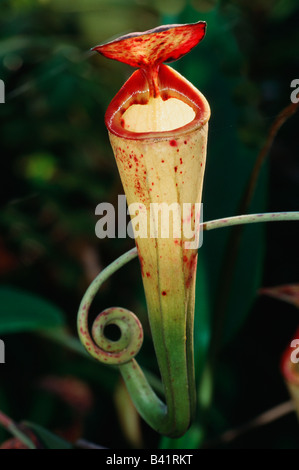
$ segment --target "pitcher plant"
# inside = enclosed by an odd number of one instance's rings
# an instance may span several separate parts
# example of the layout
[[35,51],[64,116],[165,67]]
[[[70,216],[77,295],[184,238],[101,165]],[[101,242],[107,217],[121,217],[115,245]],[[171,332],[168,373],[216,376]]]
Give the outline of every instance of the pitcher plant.
[[[135,315],[122,308],[111,308],[101,313],[94,323],[91,337],[88,331],[87,317],[91,299],[89,295],[82,300],[78,321],[79,336],[86,348],[96,359],[109,364],[118,365],[139,413],[156,431],[173,437],[182,435],[189,427],[195,408],[195,389],[193,355],[193,325],[195,297],[194,293],[197,261],[197,247],[191,237],[198,238],[201,198],[206,156],[208,125],[210,110],[207,100],[189,81],[164,63],[176,60],[188,52],[204,38],[206,26],[205,21],[193,24],[164,26],[141,33],[135,33],[127,35],[93,49],[106,57],[138,67],[111,102],[106,112],[105,121],[130,211],[141,270],[153,340],[164,389],[166,405],[159,399],[151,388],[134,358],[141,346],[143,337],[141,324]],[[120,327],[121,337],[119,341],[110,341],[105,337],[104,326],[113,323]],[[165,230],[172,212],[172,232],[165,236]],[[153,212],[150,207],[156,203],[157,210]],[[93,289],[94,294],[99,286]]]

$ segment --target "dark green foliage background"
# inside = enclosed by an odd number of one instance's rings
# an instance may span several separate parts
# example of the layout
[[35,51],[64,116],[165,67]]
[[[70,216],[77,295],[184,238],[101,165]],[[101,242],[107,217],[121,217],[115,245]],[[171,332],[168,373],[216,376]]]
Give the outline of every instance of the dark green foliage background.
[[[71,420],[67,406],[38,387],[38,380],[47,375],[73,375],[88,384],[95,396],[95,403],[85,422],[82,437],[109,448],[130,447],[129,442],[121,429],[113,398],[119,378],[115,371],[97,364],[82,355],[42,337],[39,331],[64,325],[76,337],[76,312],[85,289],[102,268],[134,245],[130,239],[98,240],[95,235],[95,206],[101,202],[117,203],[117,196],[122,190],[104,122],[104,113],[110,101],[131,73],[130,67],[88,53],[90,47],[126,32],[147,30],[160,24],[208,21],[207,35],[203,43],[173,66],[204,93],[211,105],[208,157],[203,201],[205,220],[235,215],[252,168],[272,123],[279,111],[290,103],[291,81],[299,76],[299,9],[297,0],[192,0],[139,1],[135,0],[13,0],[0,2],[0,77],[6,84],[6,103],[0,106],[1,189],[0,200],[0,336],[6,344],[6,365],[0,365],[0,409],[17,421],[28,420],[53,431],[67,427]],[[231,289],[223,294],[220,275],[228,237],[229,229],[205,234],[199,258],[195,336],[195,358],[199,388],[199,411],[194,424],[184,437],[177,441],[159,437],[142,423],[143,447],[182,448],[216,447],[241,448],[299,448],[299,428],[294,414],[259,429],[254,429],[226,445],[218,439],[222,432],[239,425],[289,398],[279,370],[280,357],[298,325],[298,310],[281,302],[257,297],[259,287],[299,282],[298,243],[299,230],[297,222],[254,227],[244,229]],[[260,175],[250,212],[299,210],[298,118],[295,114],[281,129]],[[146,340],[139,357],[141,365],[158,374],[151,343],[138,261],[134,261],[108,281],[95,303],[94,312],[116,304],[137,312],[144,325]],[[212,399],[206,371],[209,340],[218,326],[216,361],[214,365]],[[0,429],[0,443],[9,436]]]

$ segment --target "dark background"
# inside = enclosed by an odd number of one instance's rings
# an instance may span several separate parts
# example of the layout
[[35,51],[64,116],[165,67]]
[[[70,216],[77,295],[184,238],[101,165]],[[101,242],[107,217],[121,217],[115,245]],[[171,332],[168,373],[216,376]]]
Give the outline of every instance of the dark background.
[[[131,239],[96,239],[94,207],[101,202],[116,203],[122,189],[104,123],[104,113],[110,101],[132,72],[129,67],[89,53],[90,47],[125,33],[146,30],[162,24],[207,21],[207,35],[202,43],[173,66],[203,92],[211,106],[207,167],[203,199],[205,220],[239,214],[240,202],[255,162],[278,113],[290,103],[291,81],[299,76],[299,9],[297,0],[214,0],[139,0],[11,0],[0,3],[0,77],[6,84],[6,103],[0,106],[1,189],[0,236],[0,336],[6,347],[6,365],[0,365],[0,409],[16,420],[36,423],[73,442],[82,437],[105,447],[194,448],[207,447],[250,448],[299,448],[299,429],[294,412],[263,427],[255,427],[226,444],[219,438],[224,431],[240,426],[261,413],[289,399],[279,367],[281,355],[292,339],[299,321],[298,308],[257,294],[260,287],[299,283],[298,242],[299,224],[290,222],[248,227],[241,232],[241,241],[235,258],[227,243],[232,230],[224,229],[204,234],[204,242],[199,255],[195,336],[195,361],[200,385],[198,415],[189,432],[179,441],[161,438],[137,417],[116,371],[98,364],[83,355],[78,344],[70,339],[76,336],[76,315],[81,298],[89,284],[102,268],[134,245]],[[281,128],[261,169],[248,212],[294,211],[299,209],[298,115],[294,114]],[[158,374],[148,326],[139,265],[136,259],[112,277],[95,300],[94,312],[118,303],[137,313],[143,322],[146,338],[138,359],[142,366]],[[213,357],[212,382],[202,379],[209,358]],[[8,434],[0,429],[0,443],[9,438]]]

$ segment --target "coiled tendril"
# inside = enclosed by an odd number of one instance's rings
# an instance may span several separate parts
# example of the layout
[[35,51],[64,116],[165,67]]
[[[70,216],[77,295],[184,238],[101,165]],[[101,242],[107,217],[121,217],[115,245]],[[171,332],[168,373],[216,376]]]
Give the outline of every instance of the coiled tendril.
[[[112,307],[105,310],[98,315],[92,325],[92,335],[89,334],[88,327],[88,310],[85,308],[85,314],[80,317],[79,335],[82,342],[86,349],[93,357],[102,362],[112,365],[121,365],[130,361],[139,351],[142,345],[143,339],[143,331],[142,326],[135,314],[125,309],[117,307]],[[116,340],[109,339],[105,334],[105,330],[108,325],[114,325],[118,327],[120,331],[120,338]]]
[[[126,309],[118,307],[114,307],[106,309],[99,314],[94,321],[92,327],[91,336],[89,332],[88,317],[91,304],[96,294],[105,280],[113,274],[117,270],[132,259],[138,255],[135,248],[124,257],[122,257],[102,271],[89,287],[84,296],[80,305],[78,316],[78,329],[80,340],[90,355],[99,361],[107,364],[120,366],[129,362],[136,356],[142,346],[143,338],[143,331],[141,323],[134,313]],[[109,339],[106,334],[105,330],[108,325],[114,325],[119,328],[120,334],[120,338],[116,340]]]

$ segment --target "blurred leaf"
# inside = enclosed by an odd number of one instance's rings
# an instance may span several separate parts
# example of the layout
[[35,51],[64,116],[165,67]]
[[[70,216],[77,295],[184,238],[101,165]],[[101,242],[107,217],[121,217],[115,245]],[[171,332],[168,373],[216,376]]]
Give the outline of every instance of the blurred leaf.
[[[265,244],[264,238],[265,228],[260,224],[256,224],[256,226],[246,227],[242,236],[241,244],[230,293],[229,300],[225,314],[225,323],[222,335],[221,344],[227,344],[239,330],[244,323],[256,298],[257,292],[262,280],[263,267]],[[264,208],[263,199],[261,199],[260,208]]]
[[91,359],[91,356],[88,354],[78,338],[72,335],[64,328],[52,328],[46,331],[42,330],[37,332],[37,333],[46,338],[60,345],[65,348],[66,348],[75,353],[82,355],[87,358]]
[[165,0],[162,2],[158,0],[154,0],[153,3],[154,5],[161,14],[166,15],[176,15],[180,13],[182,13],[181,12],[185,6],[186,2],[185,0]]
[[141,425],[140,417],[135,407],[129,394],[126,386],[122,379],[120,379],[115,391],[114,398],[115,404],[119,419],[121,427],[126,438],[133,448],[141,448],[143,440],[142,436]]
[[217,4],[217,0],[191,0],[192,4],[192,5],[195,9],[201,13],[210,11],[211,10],[215,8]]
[[2,39],[0,41],[0,56],[3,56],[9,53],[10,53],[24,49],[30,44],[30,40],[26,37],[18,36],[13,36],[13,37]]
[[30,331],[64,325],[64,316],[60,309],[52,304],[39,297],[24,291],[9,287],[0,287],[0,334],[14,333],[19,332]]
[[295,307],[299,308],[299,284],[290,284],[286,285],[278,286],[275,287],[263,288],[259,290],[259,293],[265,295],[287,302],[294,305]]
[[16,449],[20,450],[20,449],[24,450],[33,449],[39,449],[43,448],[42,444],[39,441],[34,433],[30,430],[21,425],[20,425],[18,429],[22,432],[24,437],[29,439],[29,441],[24,442],[24,440],[19,437],[17,437],[11,438],[5,441],[0,445],[0,449]]
[[69,450],[73,448],[71,444],[58,436],[54,434],[42,427],[36,424],[28,422],[23,423],[35,433],[39,440],[43,443],[47,450],[48,449],[69,449]]
[[60,377],[60,376],[49,375],[42,378],[39,382],[40,387],[50,393],[58,397],[66,404],[74,410],[78,415],[86,415],[91,410],[94,405],[94,397],[90,387],[83,381],[71,376]]
[[38,153],[33,155],[28,156],[26,163],[25,172],[25,176],[30,179],[37,181],[41,183],[45,183],[47,181],[52,179],[55,173],[55,158],[51,154],[45,153]]

